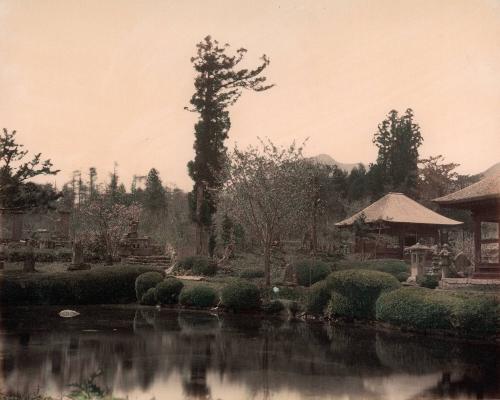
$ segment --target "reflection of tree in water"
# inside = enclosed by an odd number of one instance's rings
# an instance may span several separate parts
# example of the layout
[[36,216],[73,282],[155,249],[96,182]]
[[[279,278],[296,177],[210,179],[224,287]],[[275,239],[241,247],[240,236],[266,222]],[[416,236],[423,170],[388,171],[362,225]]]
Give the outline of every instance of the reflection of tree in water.
[[[209,398],[215,390],[210,387],[210,377],[215,371],[225,383],[236,383],[250,393],[267,396],[284,389],[330,396],[370,397],[377,395],[376,388],[369,388],[363,383],[366,378],[384,378],[400,374],[418,375],[433,372],[444,374],[445,379],[428,392],[431,397],[448,389],[454,393],[480,393],[481,386],[490,394],[498,390],[498,370],[495,363],[497,354],[490,348],[435,340],[427,337],[422,340],[394,334],[379,333],[356,326],[331,326],[226,315],[219,317],[207,314],[183,313],[151,309],[129,310],[116,310],[98,317],[76,319],[68,322],[53,319],[47,329],[41,329],[44,325],[43,316],[26,315],[34,321],[10,323],[3,348],[8,350],[2,362],[4,380],[10,387],[32,393],[40,383],[51,381],[54,387],[63,388],[69,383],[81,381],[100,368],[103,372],[99,380],[124,392],[137,388],[148,389],[155,381],[167,381],[173,372],[181,376],[180,386],[187,398]],[[98,332],[83,332],[94,325]],[[446,375],[450,376],[448,385]]]

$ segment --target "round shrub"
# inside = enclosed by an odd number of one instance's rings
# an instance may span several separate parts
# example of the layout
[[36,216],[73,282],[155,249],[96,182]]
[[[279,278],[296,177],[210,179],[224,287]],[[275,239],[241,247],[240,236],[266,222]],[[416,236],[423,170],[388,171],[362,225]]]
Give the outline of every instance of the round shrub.
[[417,278],[417,282],[420,286],[425,288],[434,289],[439,286],[439,277],[436,275],[423,275],[425,276],[420,276]]
[[352,318],[371,319],[375,318],[375,304],[377,299],[382,292],[394,290],[400,287],[399,281],[393,276],[389,274],[381,272],[368,270],[347,270],[332,273],[327,279],[327,284],[329,289],[342,295],[347,298],[351,306],[350,315]]
[[314,284],[310,287],[306,302],[306,311],[311,314],[322,315],[328,303],[331,294],[327,284],[325,281],[321,281]]
[[331,318],[336,317],[353,318],[352,312],[353,308],[349,300],[344,296],[336,292],[332,292],[326,309],[326,315]]
[[319,260],[300,260],[292,264],[293,271],[295,272],[298,284],[302,286],[310,286],[315,283],[326,278],[330,274],[331,270],[329,265]]
[[157,298],[159,303],[164,304],[177,304],[179,295],[184,285],[179,279],[170,277],[156,285]]
[[257,286],[249,282],[241,281],[234,281],[225,286],[222,290],[222,302],[227,308],[236,312],[256,310],[260,308],[260,292]]
[[239,274],[240,278],[249,279],[259,278],[263,278],[264,276],[264,271],[260,269],[247,269],[249,270],[244,270]]
[[156,289],[153,287],[147,290],[142,297],[140,301],[140,304],[153,306],[157,304],[158,302]]
[[135,282],[135,288],[137,299],[140,301],[147,290],[151,288],[155,288],[157,284],[163,280],[163,275],[158,272],[147,272],[138,276]]
[[181,292],[179,298],[179,302],[184,306],[204,308],[211,307],[215,305],[217,301],[217,294],[215,290],[211,287],[206,285],[198,285],[188,288],[184,288]]
[[194,275],[212,276],[216,274],[217,270],[217,265],[211,258],[202,256],[190,256],[182,258],[180,261],[179,259],[178,267],[183,270],[190,270]]
[[278,314],[283,311],[285,307],[284,306],[282,302],[278,300],[271,300],[271,301],[262,305],[262,310],[267,314]]

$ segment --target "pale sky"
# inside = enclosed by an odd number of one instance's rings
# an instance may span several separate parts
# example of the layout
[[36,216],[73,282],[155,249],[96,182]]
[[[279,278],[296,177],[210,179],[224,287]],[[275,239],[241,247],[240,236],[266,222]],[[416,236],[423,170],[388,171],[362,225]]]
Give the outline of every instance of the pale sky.
[[158,169],[164,182],[188,189],[192,186],[185,165],[193,156],[193,126],[197,116],[184,110],[193,92],[193,70],[189,58],[195,54],[195,44],[208,34],[237,48],[246,47],[249,64],[256,64],[263,52],[270,57],[271,63],[265,74],[277,86],[264,93],[245,93],[231,110],[232,124],[228,146],[254,144],[258,135],[283,145],[309,137],[306,154],[326,153],[342,162],[372,162],[377,154],[371,140],[378,124],[391,109],[413,108],[424,137],[422,156],[444,154],[447,160],[461,164],[460,173],[478,173],[500,160],[500,0],[359,1],[221,0],[214,1],[122,0],[0,0],[0,128],[17,129],[19,140],[32,152],[41,152],[63,171],[56,177],[59,184],[69,180],[72,170],[97,166],[100,180],[106,178],[116,160],[120,175],[128,188],[133,174],[145,174],[152,166]]

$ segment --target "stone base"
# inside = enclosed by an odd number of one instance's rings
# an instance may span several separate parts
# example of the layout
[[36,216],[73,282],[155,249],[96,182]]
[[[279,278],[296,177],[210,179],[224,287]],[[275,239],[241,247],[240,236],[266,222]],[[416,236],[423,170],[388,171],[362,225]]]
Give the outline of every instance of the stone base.
[[500,290],[500,280],[496,279],[482,279],[472,278],[442,278],[439,284],[439,289],[446,289],[469,288],[473,289],[476,288],[491,287],[494,291]]
[[91,266],[88,264],[82,263],[80,264],[70,264],[67,269],[67,271],[72,271],[87,270],[91,269]]

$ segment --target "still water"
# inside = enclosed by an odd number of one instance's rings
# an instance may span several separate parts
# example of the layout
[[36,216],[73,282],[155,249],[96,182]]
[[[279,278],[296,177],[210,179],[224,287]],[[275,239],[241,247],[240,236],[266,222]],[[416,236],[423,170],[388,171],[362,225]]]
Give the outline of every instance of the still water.
[[426,337],[416,338],[349,326],[333,327],[320,324],[292,323],[275,320],[261,320],[245,317],[218,316],[198,313],[138,308],[94,306],[78,308],[82,315],[71,319],[62,319],[56,315],[60,308],[40,307],[3,309],[0,330],[0,386],[3,393],[33,394],[37,392],[59,398],[68,394],[72,389],[69,385],[85,383],[95,374],[94,384],[116,397],[132,399],[222,399],[227,400],[250,399],[288,399],[457,399],[500,398],[500,369],[497,363],[500,348],[495,346],[463,343]]

